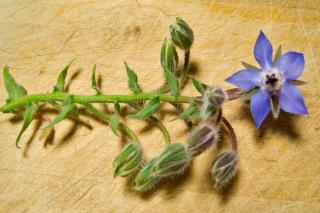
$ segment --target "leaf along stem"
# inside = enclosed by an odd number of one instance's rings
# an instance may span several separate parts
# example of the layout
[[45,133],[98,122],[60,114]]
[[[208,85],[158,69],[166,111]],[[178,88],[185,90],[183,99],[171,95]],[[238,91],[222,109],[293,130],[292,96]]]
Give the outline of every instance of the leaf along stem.
[[[184,103],[190,103],[193,99],[192,97],[182,96],[176,97],[169,95],[153,93],[138,93],[140,94],[128,95],[73,95],[74,99],[73,100],[74,103],[84,104],[93,103],[132,103],[145,100],[150,100],[158,96],[161,101],[167,102]],[[59,92],[49,93],[28,95],[16,98],[0,108],[0,112],[9,112],[19,107],[24,106],[29,103],[32,102],[36,103],[40,102],[63,101],[70,95],[69,93]]]
[[[103,119],[103,120],[109,124],[111,120],[111,116],[97,109],[90,104],[86,103],[81,104],[88,110],[98,117]],[[124,124],[120,122],[119,125],[119,126],[124,132],[132,141],[131,142],[139,144],[140,143],[138,138],[134,132],[128,127]]]

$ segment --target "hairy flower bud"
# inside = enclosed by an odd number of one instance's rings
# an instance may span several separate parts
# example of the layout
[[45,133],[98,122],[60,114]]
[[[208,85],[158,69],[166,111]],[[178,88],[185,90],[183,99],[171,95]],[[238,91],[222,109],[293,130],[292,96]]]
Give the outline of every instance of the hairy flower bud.
[[208,121],[199,124],[191,133],[187,140],[187,147],[189,154],[193,157],[194,157],[201,154],[202,153],[215,143],[218,139],[218,133],[219,127],[212,123]]
[[160,179],[154,172],[155,163],[157,159],[158,158],[154,158],[154,159],[148,162],[139,172],[135,178],[134,183],[134,189],[138,191],[145,191],[152,190],[159,181]]
[[227,99],[227,96],[225,92],[222,88],[218,87],[210,87],[206,89],[203,95],[202,100],[203,103],[200,109],[200,117],[205,120],[210,118],[211,117],[215,116],[221,107],[222,103]]
[[190,164],[190,158],[188,152],[186,148],[183,144],[171,144],[166,147],[166,148],[158,157],[155,163],[155,171],[154,169],[155,174],[156,174],[161,177],[172,177],[172,176],[180,174],[184,172]]
[[211,172],[212,176],[215,183],[215,187],[219,189],[224,189],[230,182],[233,179],[237,172],[238,166],[238,156],[236,152],[232,151],[226,151],[222,153],[212,162]]
[[177,70],[178,64],[178,55],[174,45],[173,44],[171,40],[166,38],[163,42],[163,44],[161,50],[161,54],[160,58],[161,64],[164,69],[168,68],[171,72],[175,72]]
[[124,177],[128,176],[136,172],[141,166],[143,162],[142,155],[142,151],[141,146],[137,144],[130,143],[125,146],[114,160],[113,163],[113,167],[115,167],[114,176],[119,176],[117,175]]
[[185,21],[178,17],[176,18],[176,22],[170,26],[170,31],[171,37],[175,45],[176,45],[183,50],[185,50],[185,51],[190,49],[193,43],[194,39],[193,31],[192,30]]

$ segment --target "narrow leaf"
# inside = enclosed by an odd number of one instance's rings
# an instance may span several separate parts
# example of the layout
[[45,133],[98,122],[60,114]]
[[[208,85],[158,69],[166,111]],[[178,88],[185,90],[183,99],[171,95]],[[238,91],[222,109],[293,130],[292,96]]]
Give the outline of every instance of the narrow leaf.
[[9,67],[6,65],[3,70],[3,77],[5,85],[9,95],[9,97],[8,101],[9,101],[16,98],[26,95],[27,93],[24,87],[16,83],[15,79],[13,77],[10,73],[9,71]]
[[143,109],[134,114],[128,116],[129,118],[144,119],[150,116],[154,113],[160,109],[160,100],[158,96],[154,98],[153,98]]
[[96,79],[96,63],[93,67],[92,76],[92,88],[96,91],[97,95],[101,94],[102,93],[100,89],[97,84]]
[[22,135],[29,125],[33,119],[37,111],[37,105],[33,103],[30,103],[26,105],[26,109],[24,114],[23,125],[21,130],[20,131],[16,140],[16,147],[19,148],[20,148],[18,144],[19,141]]
[[277,50],[273,61],[273,65],[276,65],[280,56],[281,56],[282,50],[282,46],[280,45]]
[[208,86],[198,81],[195,77],[191,76],[190,75],[193,84],[196,89],[199,93],[203,94],[205,90],[206,90]]
[[120,120],[120,107],[119,103],[115,103],[114,105],[114,109],[115,111],[111,118],[110,124],[111,126],[111,128],[114,134],[118,136],[118,131]]
[[243,61],[241,61],[241,64],[247,69],[248,69],[261,72],[262,70],[259,68],[253,65],[247,63]]
[[300,80],[294,80],[290,82],[297,86],[301,86],[307,84],[307,82]]
[[270,104],[271,105],[271,109],[273,116],[273,118],[277,119],[279,117],[280,111],[280,106],[278,100],[275,96],[272,96]]
[[77,108],[75,103],[73,103],[73,96],[69,95],[65,101],[64,105],[61,110],[59,114],[55,117],[55,119],[50,122],[45,128],[49,128],[55,125],[71,115],[75,112]]
[[58,79],[53,91],[56,92],[63,92],[64,90],[65,83],[65,79],[67,74],[67,72],[70,66],[74,60],[74,58],[61,72],[58,77]]
[[250,90],[249,91],[244,93],[240,95],[240,99],[243,101],[245,101],[250,100],[252,96],[258,92],[259,92],[260,89],[258,88],[254,88]]
[[189,105],[182,113],[172,120],[171,121],[179,119],[186,119],[190,117],[188,116],[192,116],[195,113],[197,112],[197,106],[196,102],[191,102]]
[[141,89],[138,83],[138,78],[135,72],[128,66],[126,62],[124,62],[125,64],[127,74],[129,79],[128,81],[128,85],[130,89],[130,90],[136,94],[136,93],[140,93],[141,91]]
[[167,81],[172,94],[176,97],[178,97],[180,95],[179,86],[179,82],[177,78],[175,76],[168,68],[164,68],[164,69],[166,80]]

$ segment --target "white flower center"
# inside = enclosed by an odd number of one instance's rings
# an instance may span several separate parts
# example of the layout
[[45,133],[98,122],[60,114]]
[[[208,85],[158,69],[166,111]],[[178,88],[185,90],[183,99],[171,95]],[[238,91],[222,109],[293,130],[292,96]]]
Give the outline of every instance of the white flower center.
[[273,69],[266,71],[262,71],[261,78],[261,84],[262,88],[263,88],[270,92],[274,92],[280,89],[283,83],[282,77],[280,72],[275,68],[271,68]]

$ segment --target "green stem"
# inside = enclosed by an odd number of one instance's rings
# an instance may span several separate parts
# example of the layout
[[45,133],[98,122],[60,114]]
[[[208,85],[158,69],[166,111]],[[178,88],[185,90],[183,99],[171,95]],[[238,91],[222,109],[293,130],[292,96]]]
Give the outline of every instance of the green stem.
[[[100,111],[92,106],[93,105],[86,103],[81,104],[87,108],[85,109],[87,109],[100,118],[101,118],[106,122],[109,124],[111,119],[111,117],[105,113],[101,111]],[[124,132],[132,141],[134,143],[140,143],[138,138],[132,130],[124,124],[120,122],[119,125],[119,126]]]
[[[164,137],[165,143],[166,144],[170,144],[171,142],[171,141],[169,133],[163,123],[156,117],[152,115],[147,119],[150,121],[156,126],[157,126],[162,133]],[[142,109],[142,105],[134,104],[130,104],[131,107],[137,110],[141,110]]]
[[[74,103],[84,104],[93,103],[131,103],[146,100],[150,100],[158,96],[160,99],[160,101],[168,102],[183,103],[187,103],[192,101],[193,99],[192,97],[182,96],[176,97],[169,95],[160,94],[154,93],[140,93],[133,95],[73,95],[73,99]],[[32,102],[36,103],[41,102],[60,101],[64,101],[70,94],[68,93],[56,92],[54,93],[36,94],[24,96],[15,99],[11,101],[5,105],[0,108],[0,112],[9,112],[19,107],[24,106],[29,103]]]
[[185,52],[184,63],[183,71],[180,76],[179,79],[180,87],[184,87],[183,86],[187,78],[188,74],[189,63],[190,55],[190,50],[186,50]]

